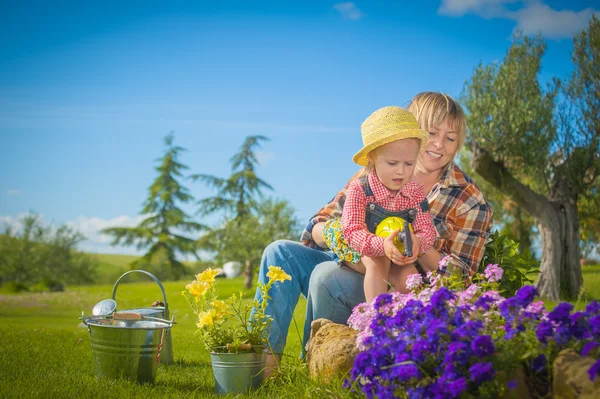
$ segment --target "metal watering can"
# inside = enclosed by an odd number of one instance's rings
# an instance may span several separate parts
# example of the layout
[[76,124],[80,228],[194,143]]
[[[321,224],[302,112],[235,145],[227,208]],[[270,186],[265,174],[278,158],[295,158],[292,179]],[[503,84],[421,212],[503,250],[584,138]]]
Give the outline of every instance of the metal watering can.
[[[139,314],[145,317],[160,318],[158,319],[170,320],[170,314],[166,294],[164,288],[158,279],[152,274],[143,270],[132,270],[121,275],[114,285],[112,292],[112,300],[116,302],[116,294],[119,283],[124,277],[132,273],[142,273],[152,278],[159,287],[162,293],[164,306],[155,306],[147,308],[142,308],[123,310],[119,312],[124,313],[128,313]],[[170,328],[166,330],[160,357],[160,362],[164,364],[171,364],[174,362],[172,342],[171,330]]]

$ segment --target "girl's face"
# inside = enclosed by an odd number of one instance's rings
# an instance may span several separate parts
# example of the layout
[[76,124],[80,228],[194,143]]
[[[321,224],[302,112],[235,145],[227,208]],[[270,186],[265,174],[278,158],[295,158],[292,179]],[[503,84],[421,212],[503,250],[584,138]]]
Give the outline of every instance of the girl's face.
[[423,169],[428,173],[441,173],[443,168],[445,167],[453,160],[458,148],[458,133],[453,128],[447,118],[440,126],[432,127],[429,131],[429,135],[428,140],[423,150],[419,155],[419,162]]
[[370,155],[371,161],[378,177],[385,187],[392,191],[398,191],[412,178],[420,148],[420,142],[416,139],[403,139],[386,144],[373,151]]

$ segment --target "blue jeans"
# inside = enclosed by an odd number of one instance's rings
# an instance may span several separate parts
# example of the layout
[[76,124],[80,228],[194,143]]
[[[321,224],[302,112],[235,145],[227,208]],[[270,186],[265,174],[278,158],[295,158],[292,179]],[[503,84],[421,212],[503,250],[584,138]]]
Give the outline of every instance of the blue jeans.
[[[276,353],[283,353],[292,316],[300,295],[307,297],[307,307],[303,343],[303,348],[310,335],[310,325],[313,320],[323,317],[338,323],[345,324],[354,306],[365,301],[363,287],[364,276],[346,267],[341,267],[333,260],[335,255],[330,251],[321,251],[309,248],[297,242],[283,240],[279,240],[272,243],[264,250],[259,272],[259,282],[266,283],[267,279],[268,266],[278,266],[291,276],[292,280],[274,285],[269,292],[271,298],[265,312],[273,318],[268,337],[272,350]],[[257,290],[256,299],[260,296]]]

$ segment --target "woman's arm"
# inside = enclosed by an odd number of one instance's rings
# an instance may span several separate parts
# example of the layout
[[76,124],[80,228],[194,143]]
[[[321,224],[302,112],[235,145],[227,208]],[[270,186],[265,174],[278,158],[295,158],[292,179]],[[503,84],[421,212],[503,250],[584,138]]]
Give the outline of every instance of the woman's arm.
[[[448,255],[450,256],[448,264],[438,270],[444,274],[449,274],[455,270],[460,270],[465,276],[472,275],[476,272],[483,257],[488,236],[491,232],[493,211],[480,193],[480,201],[468,201],[462,204],[457,210],[453,225],[446,226],[451,230],[450,236],[446,239],[439,239],[436,245],[439,258]],[[440,260],[432,255],[426,259],[426,266],[431,267],[431,261]]]
[[352,181],[359,177],[360,171],[358,171],[347,183],[345,187],[340,191],[336,195],[332,200],[312,217],[302,233],[301,238],[302,244],[315,249],[327,249],[327,246],[324,241],[322,233],[324,221],[331,219],[341,218],[343,208],[346,196],[346,191]]

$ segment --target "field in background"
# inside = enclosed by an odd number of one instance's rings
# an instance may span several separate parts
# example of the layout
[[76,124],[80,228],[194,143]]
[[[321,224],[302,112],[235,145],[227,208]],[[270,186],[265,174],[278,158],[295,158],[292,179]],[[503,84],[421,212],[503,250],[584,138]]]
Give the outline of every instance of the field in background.
[[[108,284],[113,283],[124,273],[130,270],[129,264],[139,258],[139,256],[133,255],[107,254],[89,254],[98,260],[98,267],[97,284]],[[190,262],[184,261],[183,264],[192,269],[194,262]],[[133,282],[140,279],[136,276],[131,276]],[[191,269],[190,277],[195,271]]]

